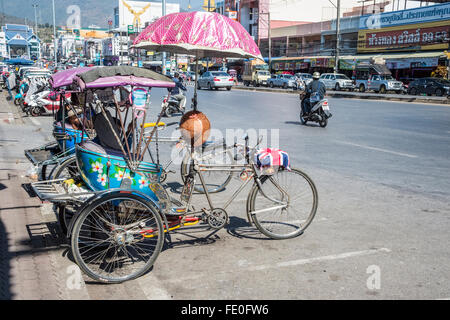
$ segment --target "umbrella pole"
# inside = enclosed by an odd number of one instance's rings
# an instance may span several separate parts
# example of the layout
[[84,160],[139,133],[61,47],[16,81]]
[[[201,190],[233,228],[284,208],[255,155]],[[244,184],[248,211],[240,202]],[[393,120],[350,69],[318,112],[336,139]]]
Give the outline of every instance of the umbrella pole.
[[196,53],[195,76],[195,80],[194,91],[193,106],[193,108],[196,112],[197,110],[197,90],[198,72],[198,50]]

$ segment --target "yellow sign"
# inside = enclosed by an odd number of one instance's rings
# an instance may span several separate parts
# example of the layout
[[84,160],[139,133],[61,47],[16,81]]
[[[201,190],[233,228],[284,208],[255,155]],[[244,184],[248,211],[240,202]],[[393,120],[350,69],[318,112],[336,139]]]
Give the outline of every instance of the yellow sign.
[[450,24],[448,20],[442,21],[418,24],[405,25],[378,29],[362,30],[358,31],[358,52],[374,52],[390,50],[403,51],[412,50],[410,51],[425,50],[440,50],[449,48]]
[[140,27],[141,23],[140,16],[146,12],[149,7],[150,7],[151,3],[149,3],[139,11],[137,12],[128,4],[123,0],[122,1],[122,2],[124,5],[134,17],[133,20],[133,27],[134,25],[135,27],[137,22]]

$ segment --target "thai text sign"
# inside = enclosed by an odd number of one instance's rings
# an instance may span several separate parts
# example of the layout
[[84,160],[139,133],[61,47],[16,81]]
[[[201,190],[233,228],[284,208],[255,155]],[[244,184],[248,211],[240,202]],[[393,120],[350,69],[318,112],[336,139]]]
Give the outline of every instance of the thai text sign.
[[423,24],[419,24],[379,29],[365,30],[360,30],[358,34],[358,52],[371,52],[391,50],[437,50],[449,48],[450,26],[448,21],[442,22],[435,22]]
[[365,15],[360,18],[359,29],[377,29],[396,26],[430,22],[450,20],[450,3],[444,3],[431,6],[428,6],[399,11],[380,13],[369,15]]

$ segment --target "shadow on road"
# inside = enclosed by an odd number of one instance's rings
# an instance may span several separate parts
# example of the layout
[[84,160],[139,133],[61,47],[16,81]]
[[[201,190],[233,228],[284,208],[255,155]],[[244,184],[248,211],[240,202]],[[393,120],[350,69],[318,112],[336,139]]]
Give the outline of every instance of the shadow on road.
[[12,300],[13,296],[10,290],[11,285],[10,284],[10,266],[11,254],[8,249],[9,248],[8,243],[8,234],[4,225],[0,217],[0,300]]

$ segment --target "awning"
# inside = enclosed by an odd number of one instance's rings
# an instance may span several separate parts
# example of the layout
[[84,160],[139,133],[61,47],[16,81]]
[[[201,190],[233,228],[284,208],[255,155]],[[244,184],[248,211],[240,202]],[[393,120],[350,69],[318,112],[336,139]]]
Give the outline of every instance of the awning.
[[22,39],[12,39],[7,42],[8,45],[13,45],[28,46],[29,44],[26,40]]
[[369,59],[375,57],[381,57],[385,59],[400,59],[423,58],[434,58],[445,57],[445,53],[442,51],[433,51],[429,52],[425,52],[405,53],[399,53],[377,54],[366,54],[350,56],[341,56],[338,58],[343,59]]

